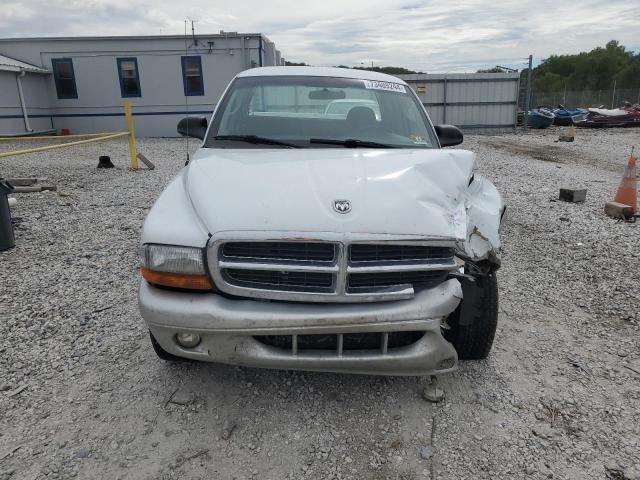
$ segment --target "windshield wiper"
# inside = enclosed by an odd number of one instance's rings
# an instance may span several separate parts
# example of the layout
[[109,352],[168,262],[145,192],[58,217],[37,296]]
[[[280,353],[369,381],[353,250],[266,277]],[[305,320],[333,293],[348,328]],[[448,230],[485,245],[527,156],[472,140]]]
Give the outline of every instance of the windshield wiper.
[[341,145],[347,148],[399,148],[396,146],[377,142],[354,139],[347,139],[343,140],[335,139],[311,138],[308,142],[319,144]]
[[300,146],[281,141],[274,139],[252,135],[218,135],[213,138],[216,140],[223,140],[238,141],[256,144],[262,144],[275,145],[282,146],[290,148],[301,148]]

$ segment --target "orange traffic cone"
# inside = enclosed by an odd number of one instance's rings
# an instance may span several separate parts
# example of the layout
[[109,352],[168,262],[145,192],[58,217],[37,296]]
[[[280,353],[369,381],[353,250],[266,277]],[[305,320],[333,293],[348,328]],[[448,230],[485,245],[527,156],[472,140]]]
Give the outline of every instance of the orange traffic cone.
[[637,193],[636,170],[637,157],[629,156],[628,164],[619,187],[615,196],[614,201],[618,203],[630,206],[632,209],[634,215],[637,208]]

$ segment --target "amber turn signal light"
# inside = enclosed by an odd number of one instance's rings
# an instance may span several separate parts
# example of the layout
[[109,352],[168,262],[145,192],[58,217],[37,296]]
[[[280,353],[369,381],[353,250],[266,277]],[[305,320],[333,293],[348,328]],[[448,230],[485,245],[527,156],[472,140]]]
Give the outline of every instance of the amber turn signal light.
[[206,275],[184,274],[154,271],[144,267],[140,267],[140,271],[144,279],[151,284],[181,289],[200,290],[212,290],[212,285],[208,276]]

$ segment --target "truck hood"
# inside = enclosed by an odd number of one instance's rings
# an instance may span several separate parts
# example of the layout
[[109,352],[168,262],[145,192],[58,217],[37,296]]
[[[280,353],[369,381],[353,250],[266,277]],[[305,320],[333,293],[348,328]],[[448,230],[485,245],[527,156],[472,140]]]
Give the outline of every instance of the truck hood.
[[[196,214],[211,234],[224,231],[269,231],[391,234],[462,239],[466,237],[465,196],[475,162],[475,154],[465,150],[371,149],[328,148],[324,149],[203,149],[196,153],[184,176],[185,187]],[[334,200],[349,200],[352,210],[344,215],[334,210]]]

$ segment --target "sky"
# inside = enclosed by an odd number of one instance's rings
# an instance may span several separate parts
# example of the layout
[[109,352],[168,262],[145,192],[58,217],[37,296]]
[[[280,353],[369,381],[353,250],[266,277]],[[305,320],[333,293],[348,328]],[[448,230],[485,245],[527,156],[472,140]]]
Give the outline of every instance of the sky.
[[545,0],[529,1],[445,0],[433,1],[403,0],[326,0],[307,2],[299,0],[111,0],[0,0],[0,37],[183,34],[185,19],[194,20],[197,34],[217,33],[221,30],[267,34],[287,60],[322,66],[340,65],[357,66],[361,64],[383,66],[393,65],[430,73],[449,72],[469,72],[498,65],[522,69],[529,54],[533,54],[536,64],[550,55],[587,51],[614,38],[630,49],[640,50],[640,0],[585,0],[575,1]]

